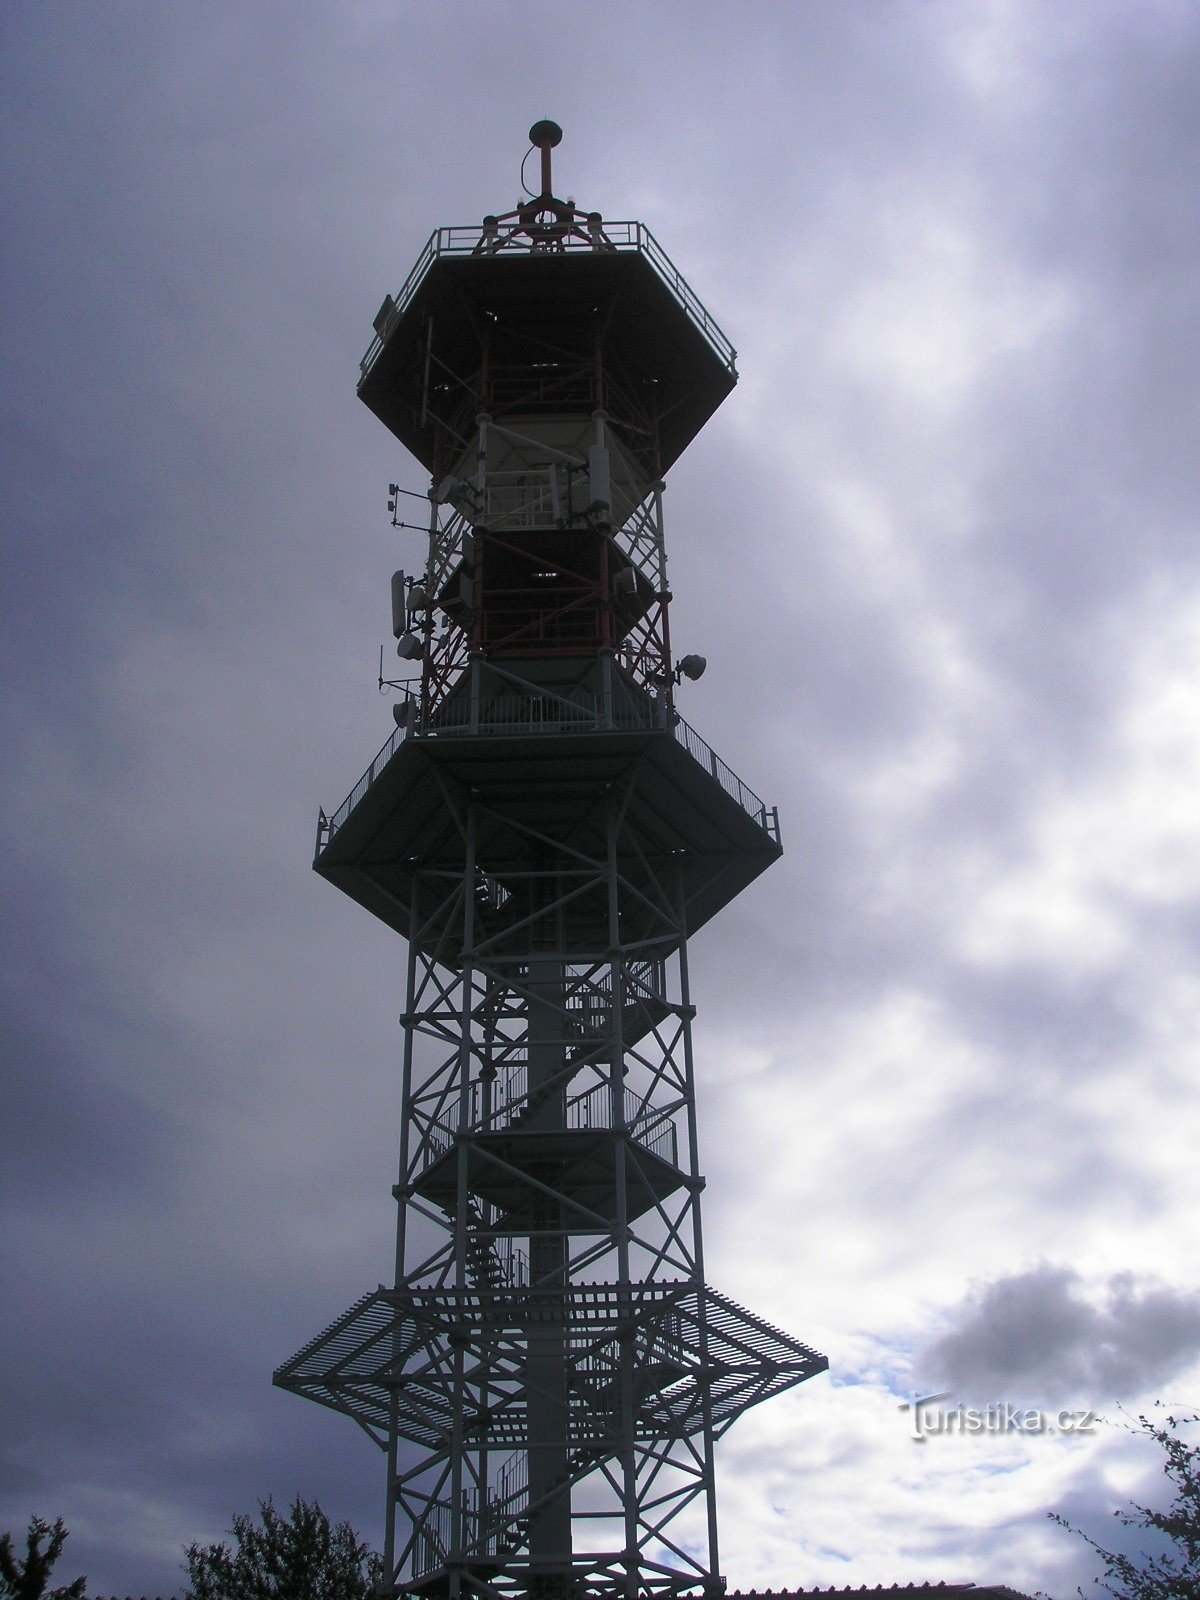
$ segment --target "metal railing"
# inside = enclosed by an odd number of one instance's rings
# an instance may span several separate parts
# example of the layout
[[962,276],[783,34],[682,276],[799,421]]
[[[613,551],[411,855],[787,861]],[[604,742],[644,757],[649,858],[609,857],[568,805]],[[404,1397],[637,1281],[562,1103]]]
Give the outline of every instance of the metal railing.
[[[606,222],[601,240],[567,233],[556,244],[556,252],[571,254],[610,251],[641,254],[690,320],[701,333],[728,371],[735,372],[736,350],[645,224],[634,220]],[[386,316],[360,364],[361,380],[366,378],[387,341],[392,330],[414,298],[434,262],[444,256],[471,256],[496,253],[483,248],[484,238],[480,227],[456,225],[434,229],[400,290],[395,295]],[[515,238],[504,247],[503,254],[516,253],[524,248]]]
[[[527,1451],[515,1452],[501,1462],[494,1489],[481,1493],[477,1485],[463,1489],[461,1502],[460,1529],[464,1554],[469,1557],[510,1555],[520,1548],[524,1537],[522,1520],[527,1514],[529,1498]],[[443,1501],[430,1504],[420,1529],[412,1556],[416,1576],[423,1576],[446,1565],[450,1555],[453,1523],[451,1506]]]
[[677,742],[720,783],[721,787],[778,843],[779,839],[778,808],[768,808],[765,802],[727,765],[695,730],[677,715],[671,730]]
[[[524,1116],[531,1103],[527,1087],[526,1062],[515,1063],[506,1069],[505,1080],[492,1095],[492,1114],[485,1117],[482,1085],[477,1081],[471,1085],[470,1124],[474,1132],[504,1131],[525,1126]],[[631,1138],[650,1153],[672,1165],[678,1165],[677,1130],[667,1114],[640,1100],[632,1090],[625,1088],[623,1113],[626,1127]],[[563,1125],[569,1131],[603,1131],[613,1128],[612,1090],[602,1081],[573,1094],[567,1091],[562,1105]],[[432,1119],[423,1133],[419,1157],[424,1171],[447,1154],[457,1136],[457,1116],[449,1111]],[[498,1268],[516,1283],[528,1269],[528,1262],[504,1259],[497,1262]],[[537,1123],[529,1124],[534,1131],[549,1131]]]
[[[633,1092],[627,1089],[625,1093],[624,1115],[630,1137],[650,1153],[672,1165],[677,1165],[677,1139],[675,1125],[665,1117],[655,1120],[658,1115],[651,1108],[642,1106]],[[612,1094],[608,1085],[601,1083],[580,1096],[567,1100],[566,1121],[568,1129],[586,1131],[612,1128]]]
[[[678,1369],[680,1377],[689,1365],[690,1348],[678,1313],[665,1313],[635,1335],[636,1363],[643,1371],[654,1366]],[[618,1350],[611,1345],[585,1348],[573,1357],[571,1372],[593,1406],[601,1399],[605,1390],[615,1392],[619,1379],[621,1358]]]
[[[466,696],[445,700],[438,709],[436,724],[421,731],[416,714],[395,729],[341,805],[330,817],[320,812],[316,850],[317,857],[342,826],[407,737],[461,736],[469,730],[483,736],[567,733],[589,731],[650,732],[660,728],[670,734],[777,844],[779,840],[778,811],[764,802],[678,713],[666,713],[665,729],[652,702],[615,698],[607,714],[601,696],[579,688],[558,696],[500,695],[479,705],[472,730],[470,702]],[[416,695],[409,697],[415,714]]]
[[397,726],[364,773],[332,816],[326,817],[322,809],[319,816],[316,855],[318,857],[365,795],[410,731],[407,726]]
[[[600,693],[573,687],[560,693],[532,695],[515,692],[497,695],[481,702],[477,711],[477,731],[486,735],[597,731],[610,728],[616,731],[653,731],[658,725],[654,703],[635,697],[613,697],[610,718],[606,717],[604,701]],[[431,734],[467,730],[472,719],[469,698],[462,696],[442,701],[427,731]]]

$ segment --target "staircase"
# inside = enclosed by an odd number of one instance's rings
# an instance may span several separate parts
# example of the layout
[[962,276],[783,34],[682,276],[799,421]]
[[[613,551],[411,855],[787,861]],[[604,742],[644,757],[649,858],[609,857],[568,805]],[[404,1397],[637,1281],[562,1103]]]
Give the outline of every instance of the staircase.
[[[466,1264],[473,1287],[492,1293],[516,1287],[524,1287],[528,1282],[528,1257],[507,1238],[502,1251],[499,1240],[486,1236],[488,1226],[475,1199],[468,1196],[467,1211]],[[447,1215],[453,1217],[453,1206],[446,1205]]]

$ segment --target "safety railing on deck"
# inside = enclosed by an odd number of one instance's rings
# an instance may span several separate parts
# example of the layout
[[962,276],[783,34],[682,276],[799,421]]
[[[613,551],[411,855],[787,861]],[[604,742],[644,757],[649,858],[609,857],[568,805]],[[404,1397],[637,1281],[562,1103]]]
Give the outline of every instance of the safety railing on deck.
[[[498,695],[483,701],[476,710],[477,730],[488,735],[503,733],[519,734],[594,731],[610,728],[616,731],[651,731],[659,725],[655,705],[642,697],[614,697],[607,719],[602,695],[582,688],[569,688],[560,693],[531,694],[516,692]],[[436,711],[436,722],[427,730],[431,733],[471,730],[472,709],[467,696],[445,699]]]
[[[678,1164],[677,1131],[669,1116],[640,1101],[631,1089],[625,1089],[623,1109],[625,1125],[631,1138],[652,1154],[674,1166]],[[525,1087],[525,1063],[518,1063],[508,1070],[513,1075],[493,1103],[493,1125],[485,1126],[480,1083],[473,1083],[470,1107],[472,1127],[477,1131],[504,1131],[527,1126],[521,1113],[530,1105]],[[576,1094],[567,1089],[562,1102],[563,1127],[571,1131],[601,1131],[613,1128],[612,1090],[606,1083],[597,1083]],[[442,1158],[453,1145],[458,1127],[456,1113],[448,1111],[430,1123],[423,1135],[422,1152],[425,1168]],[[549,1131],[539,1124],[529,1123],[528,1131]],[[513,1096],[513,1084],[521,1085],[519,1096]],[[518,1274],[523,1270],[519,1262],[511,1269]]]
[[[636,220],[605,222],[602,235],[596,238],[567,233],[555,242],[556,253],[572,254],[611,251],[641,254],[688,317],[705,338],[724,366],[734,372],[737,352],[681,273],[646,226]],[[394,327],[415,296],[434,262],[442,256],[470,256],[497,253],[489,249],[479,226],[439,227],[429,238],[400,290],[393,298],[360,365],[362,380],[368,375]],[[514,238],[501,248],[504,254],[516,254],[523,250],[519,238]]]
[[675,738],[699,764],[706,768],[726,792],[778,842],[778,819],[777,808],[768,808],[763,800],[747,785],[729,767],[689,724],[677,717],[671,730]]
[[[444,701],[437,713],[437,725],[419,731],[415,698],[411,702],[413,715],[400,723],[332,817],[320,812],[316,851],[318,858],[407,737],[430,738],[469,732],[484,736],[565,733],[587,731],[647,732],[659,727],[651,703],[630,699],[612,704],[607,717],[601,696],[577,688],[562,695],[501,695],[478,706],[472,727],[472,712],[466,697]],[[778,812],[763,801],[677,713],[665,712],[665,729],[775,842],[779,842]]]

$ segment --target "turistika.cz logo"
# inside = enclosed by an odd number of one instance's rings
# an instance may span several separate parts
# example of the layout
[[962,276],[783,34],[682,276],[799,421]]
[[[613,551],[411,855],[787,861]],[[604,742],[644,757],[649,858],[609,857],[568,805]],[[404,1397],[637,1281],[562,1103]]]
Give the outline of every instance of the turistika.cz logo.
[[950,1391],[922,1395],[914,1392],[898,1408],[909,1414],[912,1438],[922,1444],[931,1436],[954,1435],[1039,1435],[1090,1434],[1095,1430],[1096,1414],[1093,1410],[1063,1410],[1056,1413],[1016,1406],[1006,1402],[993,1403],[981,1408],[957,1404],[949,1408],[940,1407],[938,1403],[951,1398]]

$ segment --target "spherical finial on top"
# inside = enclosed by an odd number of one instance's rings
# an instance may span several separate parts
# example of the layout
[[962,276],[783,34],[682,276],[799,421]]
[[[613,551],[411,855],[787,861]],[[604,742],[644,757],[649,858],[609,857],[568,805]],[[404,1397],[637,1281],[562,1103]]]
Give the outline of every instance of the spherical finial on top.
[[557,123],[548,119],[542,119],[534,124],[529,131],[529,138],[532,145],[541,148],[547,147],[552,148],[557,146],[562,138],[562,129]]

